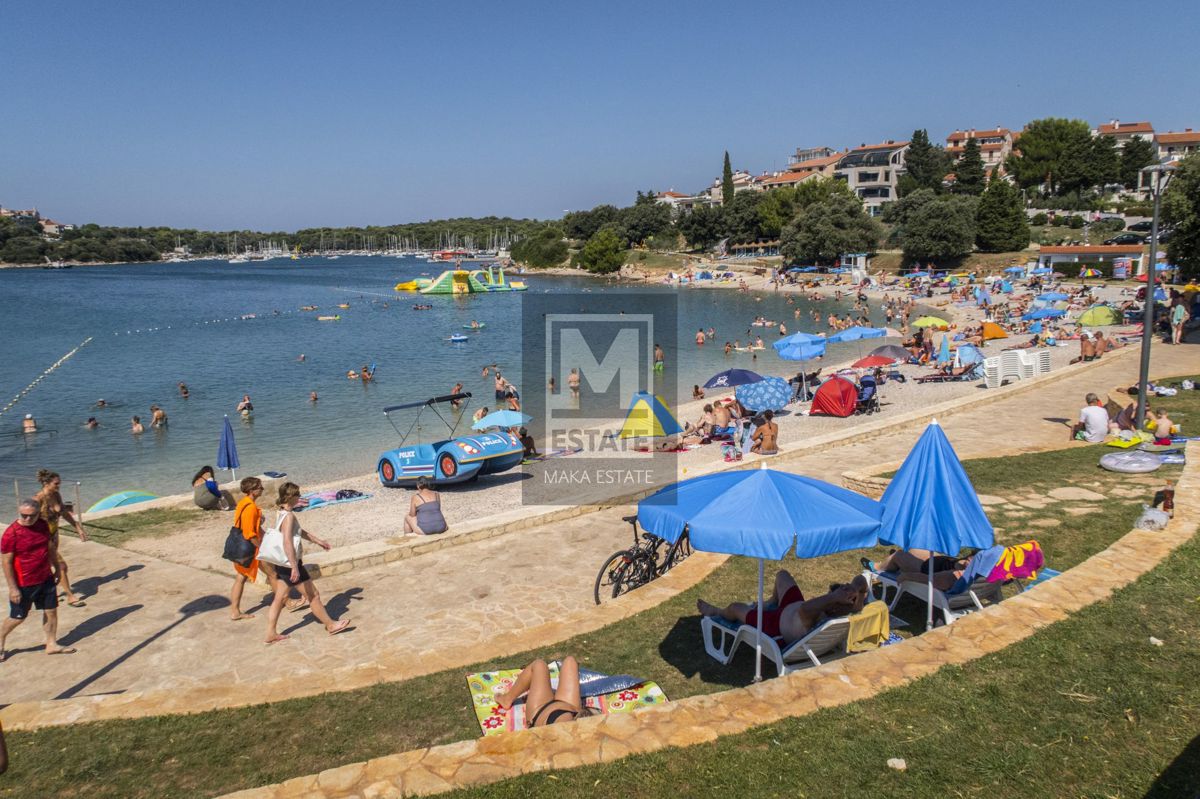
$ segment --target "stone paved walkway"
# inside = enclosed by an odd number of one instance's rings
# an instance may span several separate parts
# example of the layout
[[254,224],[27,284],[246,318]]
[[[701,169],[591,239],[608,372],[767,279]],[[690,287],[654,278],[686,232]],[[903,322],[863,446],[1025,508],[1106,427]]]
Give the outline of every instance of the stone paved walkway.
[[[275,646],[288,648],[291,677],[269,680],[278,653],[263,645],[264,619],[229,623],[223,601],[231,582],[214,574],[105,547],[68,544],[66,553],[83,591],[96,594],[83,609],[63,608],[60,635],[80,651],[72,656],[48,658],[30,648],[38,644],[38,628],[28,623],[10,637],[0,702],[18,702],[0,712],[5,727],[27,727],[89,719],[187,711],[272,700],[408,677],[553,643],[573,633],[601,626],[656,602],[698,580],[720,560],[694,556],[676,578],[598,611],[591,603],[592,581],[602,558],[629,542],[629,529],[616,509],[321,580],[320,589],[338,615],[349,614],[356,630],[331,639],[308,617],[286,616],[281,629],[292,629],[293,640]],[[1063,446],[1067,430],[1058,419],[1074,419],[1085,393],[1131,383],[1136,379],[1136,357],[1120,357],[1071,373],[1036,390],[1015,394],[943,419],[947,433],[962,457],[976,457],[1019,446],[1042,448]],[[920,432],[911,427],[811,455],[793,454],[771,465],[834,480],[849,467],[902,459]],[[1168,376],[1196,369],[1193,347],[1157,347],[1154,372]]]

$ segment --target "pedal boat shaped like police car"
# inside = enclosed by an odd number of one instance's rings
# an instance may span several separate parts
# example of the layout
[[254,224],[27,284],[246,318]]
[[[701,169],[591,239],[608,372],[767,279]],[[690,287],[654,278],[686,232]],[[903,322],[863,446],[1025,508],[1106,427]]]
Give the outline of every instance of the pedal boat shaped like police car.
[[[524,448],[519,439],[508,431],[484,432],[461,436],[454,435],[457,425],[466,415],[466,401],[473,395],[466,392],[436,397],[420,402],[384,407],[384,413],[401,438],[401,446],[381,454],[377,467],[377,474],[382,485],[392,487],[415,485],[417,478],[427,478],[436,484],[450,484],[473,480],[482,475],[504,472],[520,464],[523,458]],[[449,432],[450,437],[430,443],[409,443],[410,439],[421,439],[420,417],[427,411],[433,413]],[[416,417],[406,432],[402,432],[392,417],[393,412],[417,409]],[[458,416],[451,421],[439,411],[439,406],[448,406],[454,402],[462,403],[462,407],[450,411]]]

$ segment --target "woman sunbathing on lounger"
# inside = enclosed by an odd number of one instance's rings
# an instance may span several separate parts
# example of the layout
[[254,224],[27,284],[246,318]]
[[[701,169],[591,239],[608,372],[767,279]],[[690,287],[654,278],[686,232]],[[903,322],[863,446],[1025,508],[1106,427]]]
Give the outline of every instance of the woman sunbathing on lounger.
[[526,725],[530,728],[571,721],[591,715],[596,711],[584,706],[580,690],[579,667],[575,657],[567,656],[561,662],[557,689],[552,688],[548,667],[544,660],[538,659],[522,670],[510,690],[495,695],[496,702],[507,711],[523,694],[528,694],[526,701]]
[[[845,616],[862,610],[868,595],[868,586],[865,578],[859,574],[848,584],[831,584],[829,593],[806,601],[792,576],[787,570],[780,570],[776,575],[773,593],[768,603],[775,607],[768,609],[764,606],[762,629],[764,633],[773,637],[782,637],[788,643],[798,641],[827,619]],[[697,610],[704,616],[719,616],[727,620],[754,626],[758,623],[756,603],[733,603],[723,608],[719,608],[701,599],[697,601]]]
[[[899,572],[898,581],[903,582],[930,583],[929,566],[929,558],[904,551],[895,551],[877,564],[872,563],[864,558],[862,563],[870,570],[880,572]],[[956,593],[966,588],[966,585],[959,585],[974,556],[962,559],[939,555],[932,555],[933,567],[932,583],[939,591]]]

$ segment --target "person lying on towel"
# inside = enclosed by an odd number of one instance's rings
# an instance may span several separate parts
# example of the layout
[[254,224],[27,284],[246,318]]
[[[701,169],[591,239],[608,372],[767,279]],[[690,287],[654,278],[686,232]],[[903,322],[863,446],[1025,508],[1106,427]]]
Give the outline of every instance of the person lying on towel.
[[544,660],[538,659],[521,671],[513,685],[508,691],[496,695],[496,702],[507,710],[524,694],[528,694],[526,701],[526,724],[531,728],[572,721],[582,717],[593,715],[596,711],[584,705],[581,695],[578,663],[574,657],[568,656],[562,659],[557,688],[552,688],[548,666]]
[[[868,597],[868,584],[862,575],[857,576],[848,584],[831,584],[829,593],[806,601],[791,573],[781,569],[775,577],[774,590],[763,612],[762,631],[772,637],[781,637],[788,643],[800,640],[827,619],[842,617],[861,611]],[[753,626],[758,624],[757,604],[736,602],[720,608],[700,599],[696,605],[701,615],[711,617],[715,616]]]

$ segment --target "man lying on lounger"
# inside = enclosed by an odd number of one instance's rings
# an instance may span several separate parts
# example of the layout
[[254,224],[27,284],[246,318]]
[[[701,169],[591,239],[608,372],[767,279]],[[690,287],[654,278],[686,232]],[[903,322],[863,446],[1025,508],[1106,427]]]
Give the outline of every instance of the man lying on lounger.
[[[773,592],[768,602],[776,607],[769,609],[764,605],[762,628],[764,633],[773,637],[782,637],[788,643],[800,640],[825,620],[844,616],[861,611],[868,596],[868,586],[864,576],[858,575],[848,584],[831,584],[829,593],[806,601],[791,574],[781,569],[776,575]],[[750,603],[733,603],[721,609],[701,600],[696,601],[698,610],[704,616],[719,616],[727,620],[757,626],[757,605]]]

